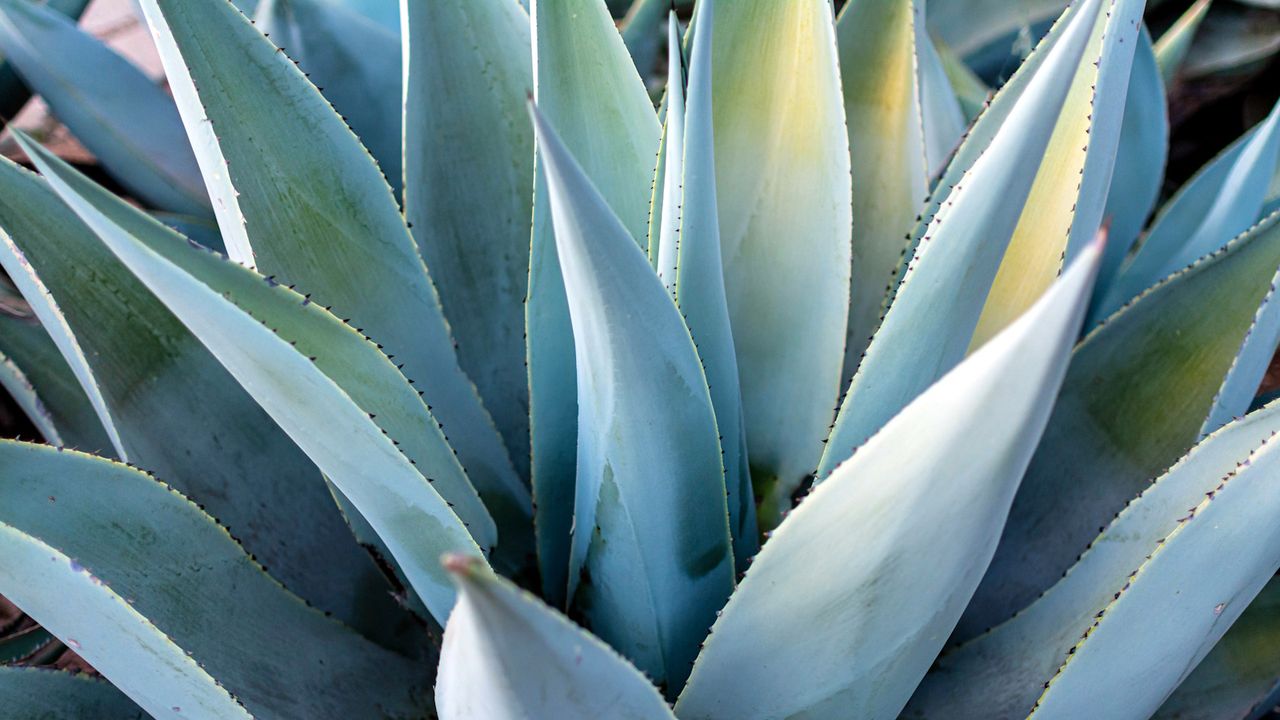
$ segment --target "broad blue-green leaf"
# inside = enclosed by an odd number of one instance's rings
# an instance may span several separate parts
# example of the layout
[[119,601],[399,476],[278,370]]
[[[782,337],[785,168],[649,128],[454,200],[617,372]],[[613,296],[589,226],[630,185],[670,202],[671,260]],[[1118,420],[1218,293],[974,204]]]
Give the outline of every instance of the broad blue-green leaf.
[[398,34],[370,19],[331,0],[262,0],[255,11],[256,26],[293,59],[332,104],[376,160],[389,184],[398,192],[403,184],[401,96],[401,50]]
[[95,156],[104,169],[141,200],[157,208],[193,214],[209,214],[209,200],[172,98],[129,62],[115,53],[100,41],[75,27],[74,21],[53,9],[22,0],[5,0],[0,3],[0,50],[29,86],[43,98],[52,111]]
[[1279,101],[1266,120],[1197,173],[1162,210],[1145,239],[1117,276],[1096,316],[1104,317],[1164,277],[1222,246],[1233,237],[1247,229],[1258,220],[1280,157],[1280,105]]
[[725,497],[724,473],[712,401],[697,350],[680,314],[632,236],[543,118],[534,116],[542,164],[576,345],[580,432],[568,594],[597,633],[673,694],[682,686],[699,644],[734,585],[734,568]]
[[714,626],[675,710],[682,720],[800,717],[804,718],[896,718],[959,617],[992,554],[1018,484],[1046,421],[1085,310],[1101,247],[1089,246],[1063,277],[1029,312],[911,403],[793,511],[766,544]]
[[[15,69],[0,56],[0,118],[12,118],[17,114],[31,97],[31,92]],[[32,4],[46,6],[71,19],[79,19],[90,4],[90,0],[32,0]]]
[[1217,720],[1221,718],[1254,718],[1268,713],[1274,706],[1274,700],[1267,704],[1275,689],[1280,672],[1280,582],[1272,579],[1204,659],[1153,716],[1157,720]]
[[956,53],[943,43],[934,42],[944,69],[967,120],[971,121],[977,118],[985,107],[992,94],[992,90],[964,62]]
[[1114,170],[1104,213],[1104,223],[1107,228],[1107,247],[1095,292],[1100,301],[1142,230],[1160,194],[1169,147],[1169,121],[1165,85],[1160,76],[1149,35],[1145,29],[1140,33],[1129,82]]
[[[824,477],[903,407],[958,363],[968,352],[1007,245],[1019,226],[1025,205],[1030,210],[1035,182],[1081,65],[1094,67],[1084,54],[1101,13],[1099,0],[1085,0],[1059,23],[1059,32],[1049,34],[1039,62],[1010,81],[977,123],[941,183],[950,191],[934,202],[937,213],[924,224],[923,235],[882,324],[855,375],[827,444],[817,476]],[[1046,184],[1058,185],[1056,175]]]
[[753,490],[747,451],[738,368],[725,291],[717,202],[712,97],[712,49],[714,21],[712,0],[700,0],[695,21],[698,30],[693,42],[684,148],[679,242],[675,297],[697,347],[705,370],[721,439],[729,517],[736,567],[743,569],[759,548]]
[[[1094,540],[1062,579],[1022,612],[986,633],[944,653],[920,687],[904,715],[908,718],[953,718],[963,720],[998,717],[1025,717],[1031,710],[1044,687],[1105,610],[1133,578],[1132,573],[1181,525],[1185,516],[1219,485],[1280,429],[1280,406],[1273,406],[1223,429],[1204,441],[1162,477],[1142,491]],[[1134,647],[1131,652],[1137,663],[1165,663],[1165,657]],[[1179,633],[1182,624],[1170,622],[1158,634]],[[1209,578],[1196,581],[1212,585]],[[1234,552],[1219,559],[1234,558]]]
[[[1272,287],[1280,261],[1280,217],[1278,213],[1219,251],[1157,285],[1086,336],[1077,349],[1047,431],[1023,481],[997,554],[956,635],[959,641],[1006,620],[1053,584],[1117,511],[1199,439],[1224,382],[1260,314],[1274,315]],[[1234,413],[1243,414],[1247,402]]]
[[638,71],[645,77],[654,69],[660,47],[662,21],[674,6],[673,0],[634,0],[623,20],[621,33],[626,46]]
[[[652,103],[602,0],[534,0],[532,8],[535,95],[539,108],[636,242],[646,237],[654,169],[661,131]],[[536,530],[544,596],[554,605],[563,605],[568,581],[570,530],[573,520],[575,464],[578,441],[574,343],[545,186],[540,175],[535,178],[535,197],[526,318],[529,374],[532,476],[536,507]]]
[[918,214],[928,195],[931,179],[942,169],[964,130],[964,119],[954,94],[942,73],[942,88],[935,87],[940,64],[925,29],[925,5],[914,0],[857,0],[846,5],[836,24],[853,179],[852,194],[854,225],[852,247],[852,289],[843,376],[844,385],[851,378],[883,314],[885,304],[897,282],[900,265]]
[[63,445],[101,454],[110,454],[113,448],[91,404],[53,340],[34,317],[29,319],[0,316],[0,384],[5,387],[48,442],[55,445]]
[[0,707],[4,707],[8,720],[83,720],[88,717],[103,720],[147,720],[147,714],[107,682],[81,674],[43,668],[11,667],[0,667]]
[[437,560],[444,551],[478,555],[494,541],[494,526],[430,412],[410,383],[369,339],[302,295],[192,243],[96,186],[43,149],[23,139],[25,147],[60,195],[122,262],[186,326],[341,491],[376,530],[432,614],[443,622],[452,606],[455,592]]
[[675,720],[667,705],[648,679],[617,653],[527,592],[522,591],[478,563],[466,559],[446,560],[459,585],[459,600],[445,630],[436,694],[437,709],[443,720],[520,720],[552,717],[561,720],[593,720],[606,717],[621,720]]
[[1161,77],[1166,85],[1172,84],[1178,74],[1189,52],[1196,33],[1207,14],[1212,0],[1196,0],[1161,36],[1155,46],[1155,55]]
[[929,28],[961,57],[970,55],[992,43],[1025,28],[1054,18],[1069,4],[1069,0],[930,0]]
[[267,575],[216,521],[179,493],[140,471],[94,456],[37,445],[0,440],[0,542],[6,562],[0,565],[0,592],[38,621],[156,718],[206,718],[295,717],[344,719],[354,717],[420,717],[426,709],[426,672],[415,663],[376,646],[338,622],[309,607]]
[[458,342],[459,363],[476,384],[522,477],[528,478],[529,450],[528,372],[525,365],[524,306],[528,283],[531,206],[534,177],[533,135],[524,106],[532,85],[529,19],[513,0],[441,0],[433,2],[407,1],[408,32],[403,37],[408,68],[405,77],[405,214],[440,291],[441,303]]
[[376,22],[385,28],[394,32],[399,33],[401,29],[400,0],[324,0],[327,2],[348,8],[355,11]]
[[[363,629],[382,624],[377,614],[394,612],[376,567],[352,540],[314,467],[197,340],[112,254],[41,179],[5,160],[0,165],[0,263],[16,282],[61,353],[112,444],[99,448],[164,474],[175,486],[210,509],[295,592]],[[360,621],[366,607],[372,608],[369,626]],[[57,374],[57,364],[32,372]],[[74,393],[73,387],[50,392]]]
[[831,3],[820,0],[735,0],[717,4],[715,19],[713,94],[717,194],[726,290],[738,362],[752,474],[764,524],[772,526],[803,479],[813,471],[838,400],[849,305],[852,219],[849,153]]
[[153,217],[187,237],[211,249],[225,254],[225,248],[216,222],[200,217],[195,217],[178,214],[158,212],[153,213]]
[[1189,77],[1208,77],[1237,78],[1254,72],[1280,49],[1280,14],[1272,10],[1244,7],[1238,3],[1226,2],[1218,4],[1214,12],[1208,14],[1198,32],[1184,64],[1184,76]]
[[[7,633],[0,641],[0,664],[6,665],[35,660],[43,651],[52,650],[54,646],[63,647],[48,631],[38,625],[32,624],[24,629]],[[25,618],[25,622],[30,622],[29,618]]]
[[229,257],[299,288],[382,344],[410,378],[420,381],[428,404],[445,428],[460,461],[506,535],[499,551],[512,568],[524,564],[533,548],[520,544],[532,513],[529,496],[471,382],[460,367],[437,294],[392,193],[369,155],[330,105],[294,64],[227,3],[177,0],[141,0],[211,194]]

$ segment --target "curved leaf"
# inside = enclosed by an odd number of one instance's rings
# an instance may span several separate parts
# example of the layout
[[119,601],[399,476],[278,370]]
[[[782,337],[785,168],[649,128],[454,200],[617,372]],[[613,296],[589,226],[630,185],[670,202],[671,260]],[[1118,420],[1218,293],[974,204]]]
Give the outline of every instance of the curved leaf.
[[307,298],[196,245],[107,193],[40,147],[17,135],[58,193],[111,250],[201,342],[342,492],[380,535],[432,614],[443,622],[453,604],[454,591],[437,559],[446,551],[480,554],[476,541],[487,548],[494,540],[494,527],[426,404],[376,344]]
[[224,240],[232,259],[308,291],[317,302],[350,319],[403,363],[408,377],[422,380],[425,398],[448,431],[450,443],[505,534],[500,550],[510,567],[519,567],[532,549],[523,545],[532,511],[529,496],[473,386],[460,367],[438,297],[391,192],[371,158],[330,105],[295,65],[228,3],[179,0],[141,0],[211,194]]
[[1091,333],[1078,346],[1049,426],[1025,477],[996,556],[957,633],[957,640],[971,637],[1009,618],[1057,580],[1111,516],[1198,440],[1222,386],[1261,310],[1273,304],[1273,284],[1280,261],[1280,217],[1278,213],[1216,253],[1157,285]]
[[891,417],[963,358],[970,346],[990,288],[1023,209],[1080,65],[1100,11],[1100,0],[1084,0],[1046,40],[1042,63],[1023,68],[1029,81],[1015,77],[993,101],[991,108],[980,118],[942,180],[947,194],[933,201],[938,211],[927,223],[899,289],[846,394],[819,467],[818,478],[825,477]]
[[[661,130],[653,106],[602,0],[533,0],[532,9],[535,97],[540,109],[637,244],[646,235],[654,170]],[[578,441],[574,342],[545,185],[540,174],[535,180],[535,200],[526,315],[533,484],[536,501],[536,530],[544,596],[554,605],[563,605],[568,581],[570,530],[573,523],[575,463]]]
[[[31,97],[31,92],[13,67],[4,62],[4,58],[0,55],[0,117],[9,118],[15,117]],[[78,20],[90,4],[90,0],[34,0],[34,4],[46,6],[69,18]]]
[[1044,426],[1084,312],[1101,248],[1094,244],[1026,315],[916,399],[790,514],[763,549],[717,621],[675,710],[683,720],[707,718],[854,717],[895,718],[925,673],[968,600],[992,554],[1018,483]]
[[[41,179],[5,160],[0,162],[0,262],[23,291],[78,381],[80,394],[93,400],[99,426],[105,428],[116,457],[155,469],[226,522],[250,549],[296,592],[362,629],[373,631],[395,612],[377,568],[351,538],[312,464],[183,325],[130,273]],[[56,364],[37,372],[56,372]]]
[[1155,46],[1156,59],[1163,82],[1168,86],[1174,82],[1189,52],[1196,33],[1207,14],[1212,0],[1196,0],[1161,36]]
[[0,381],[50,444],[63,445],[101,454],[112,452],[112,446],[93,408],[71,369],[61,355],[57,346],[46,331],[33,319],[29,320],[0,316]]
[[5,0],[0,3],[0,50],[29,86],[45,100],[52,111],[97,158],[105,170],[144,201],[162,209],[193,214],[209,214],[211,206],[172,98],[139,70],[95,38],[79,30],[71,19],[56,10],[23,0]]
[[682,685],[699,644],[735,584],[723,469],[712,402],[696,348],[679,312],[632,237],[546,122],[535,114],[535,126],[576,344],[580,433],[568,593],[596,632],[674,694]]
[[791,494],[813,470],[838,401],[849,306],[852,220],[849,151],[831,4],[822,0],[736,0],[717,4],[713,88],[716,177],[725,283],[742,387],[742,397],[752,471],[763,524],[772,527]]
[[1054,18],[1069,4],[1070,0],[931,0],[930,5],[930,28],[950,47],[961,56],[967,56],[1004,37],[1030,26]]
[[[1052,587],[1027,608],[990,631],[944,653],[917,692],[903,717],[910,718],[954,718],[962,720],[997,717],[1025,717],[1032,709],[1044,687],[1117,594],[1132,580],[1132,573],[1180,524],[1190,508],[1197,505],[1228,477],[1280,428],[1280,406],[1273,406],[1226,427],[1203,442],[1128,504],[1096,537],[1072,568]],[[1133,648],[1137,662],[1165,662],[1165,658]],[[1173,622],[1158,634],[1178,632],[1179,625]]]
[[443,720],[521,720],[525,718],[557,718],[563,720],[590,720],[606,717],[622,720],[675,720],[664,700],[647,679],[609,647],[576,626],[555,611],[474,561],[452,558],[446,561],[459,584],[459,601],[446,626],[436,693],[437,707]]
[[0,703],[10,720],[82,720],[87,717],[102,720],[147,720],[148,715],[107,682],[91,678],[86,675],[40,668],[6,667],[0,666]]
[[439,289],[443,308],[457,339],[460,365],[476,383],[522,477],[528,478],[529,450],[528,372],[525,365],[524,306],[528,283],[531,205],[534,177],[533,133],[523,105],[532,83],[529,19],[514,0],[441,0],[406,3],[408,31],[405,35],[405,214]]
[[423,712],[426,678],[414,663],[377,647],[299,600],[267,575],[213,519],[180,494],[139,471],[103,458],[36,445],[0,440],[0,541],[6,561],[0,568],[0,591],[84,658],[155,718],[233,718],[297,716],[324,718],[384,716],[417,717]]

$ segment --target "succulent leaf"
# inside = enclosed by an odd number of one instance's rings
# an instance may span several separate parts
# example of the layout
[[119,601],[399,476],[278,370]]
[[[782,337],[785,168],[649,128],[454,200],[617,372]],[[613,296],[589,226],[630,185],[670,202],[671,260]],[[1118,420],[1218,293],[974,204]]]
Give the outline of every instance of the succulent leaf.
[[[535,97],[539,108],[636,242],[646,237],[652,181],[661,130],[652,104],[603,0],[534,0],[532,7]],[[552,605],[563,606],[568,582],[570,528],[573,522],[575,466],[578,440],[574,342],[545,185],[540,174],[535,180],[535,197],[526,317],[532,459],[531,472],[537,512],[535,522],[544,595]]]
[[1171,85],[1176,78],[1190,50],[1192,42],[1211,5],[1212,0],[1197,0],[1162,34],[1155,46],[1155,54],[1160,74],[1166,86]]
[[1016,33],[1023,28],[1054,19],[1071,0],[930,0],[929,5],[930,11],[929,24],[932,31],[961,57],[966,57],[979,51],[998,40]]
[[148,715],[109,683],[80,674],[43,668],[0,666],[0,706],[4,707],[10,720],[82,720],[86,718],[100,718],[104,720],[147,720]]
[[201,342],[341,491],[378,532],[432,614],[443,623],[454,600],[453,587],[437,560],[444,551],[478,555],[494,542],[495,528],[425,402],[374,342],[304,296],[198,246],[107,193],[32,142],[22,142],[60,196],[136,276]]
[[676,708],[680,718],[897,717],[959,617],[992,554],[1018,483],[1046,422],[1085,310],[1101,249],[1097,244],[1086,249],[1059,282],[1025,315],[910,404],[792,512],[767,543],[717,621]]
[[[0,118],[13,118],[31,98],[31,90],[12,66],[0,54]],[[90,4],[90,0],[36,0],[33,4],[45,6],[73,20],[78,20]]]
[[648,679],[616,652],[537,599],[472,560],[446,559],[459,585],[459,600],[446,628],[436,692],[437,708],[443,720],[523,720],[527,718],[556,718],[564,720],[589,720],[606,717],[622,720],[675,720],[667,705]]
[[524,107],[532,82],[529,18],[513,0],[409,0],[405,5],[408,31],[403,36],[405,59],[405,211],[417,243],[436,281],[443,309],[457,339],[460,365],[476,383],[522,478],[528,479],[529,451],[528,373],[525,365],[524,306],[528,282],[531,205],[534,177],[533,133]]
[[[380,648],[306,604],[269,577],[216,521],[179,493],[142,472],[103,458],[31,444],[0,441],[3,474],[0,478],[0,541],[7,561],[0,567],[0,591],[61,639],[155,718],[370,717],[381,709],[386,715],[411,717],[424,711],[426,679],[412,662]],[[246,648],[252,648],[253,662],[245,662]]]
[[720,443],[711,399],[698,353],[676,306],[633,238],[544,119],[534,113],[540,159],[555,225],[555,239],[573,325],[577,364],[580,433],[568,593],[597,633],[673,694],[681,687],[702,638],[734,586],[734,571]]

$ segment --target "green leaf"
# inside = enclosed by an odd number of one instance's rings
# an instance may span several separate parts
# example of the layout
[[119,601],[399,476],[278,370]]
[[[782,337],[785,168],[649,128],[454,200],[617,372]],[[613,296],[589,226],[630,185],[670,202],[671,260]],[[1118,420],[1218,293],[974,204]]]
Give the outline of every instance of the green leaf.
[[7,664],[20,662],[56,642],[52,635],[46,630],[38,625],[34,625],[7,635],[0,640],[0,663]]
[[446,627],[436,693],[437,707],[443,720],[514,720],[526,718],[556,718],[562,720],[589,720],[606,717],[621,720],[675,720],[666,703],[647,678],[613,650],[528,593],[522,591],[475,561],[451,558],[446,561],[459,585],[459,601]]
[[[954,718],[962,720],[997,717],[1025,717],[1061,664],[1075,653],[1074,649],[1117,595],[1133,578],[1132,574],[1180,525],[1185,516],[1244,462],[1280,428],[1280,406],[1274,406],[1235,423],[1209,437],[1134,499],[1099,533],[1071,569],[1031,605],[993,629],[944,653],[912,699],[904,718]],[[1132,654],[1138,663],[1164,663],[1166,658],[1134,648]],[[1182,625],[1171,621],[1159,634],[1177,633]],[[1207,578],[1196,582],[1213,585]]]
[[529,19],[513,0],[442,0],[407,3],[405,104],[406,216],[439,289],[443,308],[458,341],[460,365],[475,382],[522,476],[528,478],[529,448],[528,374],[525,365],[524,304],[528,283],[531,210],[534,176],[533,134],[524,106],[532,81]]
[[[1008,618],[1053,584],[1115,513],[1206,433],[1206,422],[1246,338],[1255,331],[1259,315],[1274,316],[1272,287],[1280,261],[1280,217],[1278,213],[1216,253],[1158,284],[1086,336],[1077,349],[1042,443],[1025,477],[996,557],[957,633],[957,640],[971,637]],[[1249,404],[1247,399],[1234,413],[1242,414]]]
[[138,470],[92,455],[0,440],[0,541],[6,561],[0,568],[0,592],[70,647],[156,718],[220,718],[279,717],[338,718],[382,716],[418,718],[425,709],[426,676],[413,662],[375,646],[343,625],[310,608],[267,575],[214,519],[180,494]]
[[1210,7],[1212,0],[1196,0],[1161,36],[1155,46],[1155,54],[1161,78],[1166,85],[1171,85],[1178,75],[1189,52],[1194,38]]
[[87,717],[102,720],[147,720],[148,715],[107,682],[92,678],[87,675],[42,668],[0,667],[0,706],[4,707],[9,720],[82,720]]
[[320,304],[351,320],[402,362],[407,377],[421,380],[426,399],[445,428],[464,468],[506,535],[500,548],[509,569],[523,565],[533,549],[523,544],[532,512],[529,496],[472,384],[460,368],[439,299],[394,198],[372,159],[326,100],[291,61],[226,2],[192,3],[182,0],[143,0],[143,7],[210,190],[229,257],[289,284],[296,284]]
[[1153,716],[1157,720],[1215,720],[1226,717],[1251,718],[1270,711],[1275,701],[1268,702],[1273,694],[1280,674],[1280,582],[1272,579],[1204,659]]
[[1184,65],[1184,75],[1189,78],[1216,77],[1226,79],[1238,78],[1256,71],[1280,50],[1280,15],[1273,10],[1243,7],[1237,3],[1219,3],[1214,12],[1208,14],[1197,34]]
[[682,167],[680,225],[675,297],[699,352],[706,374],[721,442],[735,567],[743,569],[759,548],[754,500],[743,417],[740,378],[725,291],[716,184],[712,94],[713,0],[701,0],[694,21],[698,29],[693,41]]
[[1168,275],[1222,246],[1233,237],[1246,230],[1258,220],[1280,157],[1280,101],[1267,119],[1198,172],[1161,211],[1145,239],[1117,276],[1100,310],[1103,317]]
[[[319,606],[368,631],[381,625],[394,611],[376,567],[353,542],[312,464],[183,325],[130,273],[41,179],[7,161],[0,161],[0,263],[20,287],[65,360],[111,442],[106,447],[121,459],[154,468],[228,524],[257,557],[274,569],[284,583]],[[33,384],[46,374],[58,377],[57,364],[31,372]],[[73,404],[63,416],[78,418],[68,431],[84,428],[89,419],[70,415]],[[47,383],[64,398],[75,390]],[[96,450],[97,442],[82,447]]]
[[23,0],[0,1],[0,51],[34,91],[40,94],[57,118],[93,153],[105,170],[140,199],[158,208],[192,214],[208,214],[211,209],[192,150],[186,138],[172,98],[134,66],[93,37],[79,30],[71,19],[53,9]]
[[[661,130],[652,103],[602,0],[535,0],[532,9],[535,95],[539,108],[636,242],[646,237],[653,176]],[[552,605],[563,606],[568,580],[570,529],[573,522],[575,465],[578,440],[574,342],[545,185],[540,175],[535,178],[535,201],[526,312],[533,486],[536,503],[536,532],[544,595]]]
[[398,192],[403,184],[401,96],[401,50],[398,34],[359,13],[331,0],[261,0],[255,12],[256,26],[293,59],[332,104],[376,160],[388,183]]
[[113,447],[100,421],[71,368],[63,358],[53,340],[34,318],[29,320],[0,315],[0,380],[50,445],[64,445],[101,454],[111,454]]
[[662,20],[674,6],[671,0],[634,0],[621,24],[622,37],[637,69],[643,77],[647,76],[655,67],[660,47]]
[[187,238],[218,252],[225,253],[225,246],[223,242],[216,222],[204,218],[168,213],[158,212],[151,215],[166,225],[176,230]]
[[941,89],[925,81],[938,78],[930,69],[942,69],[925,29],[924,5],[913,0],[863,0],[847,3],[836,24],[853,178],[852,294],[842,383],[847,386],[880,320],[892,290],[918,214],[928,195],[931,180],[940,172],[965,129],[960,107],[943,74]]
[[[1085,52],[1101,14],[1099,0],[1087,0],[1066,16],[1045,40],[1039,53],[995,98],[991,107],[978,121],[942,180],[943,188],[932,201],[937,213],[921,225],[923,234],[896,295],[846,394],[819,467],[818,478],[823,478],[895,414],[962,359],[969,350],[998,270],[1014,261],[1005,251],[1027,209],[1036,207],[1033,186],[1051,144],[1064,104],[1070,100],[1080,66],[1094,67]],[[1056,173],[1052,173],[1045,186],[1057,186]],[[1080,178],[1077,174],[1070,187],[1074,191]]]
[[[0,118],[14,118],[31,97],[31,92],[15,69],[0,55]],[[46,6],[70,18],[78,20],[90,4],[90,0],[32,0],[32,4]]]
[[734,568],[725,495],[724,473],[712,401],[697,351],[678,310],[635,241],[545,120],[535,114],[537,138],[575,338],[580,430],[568,594],[597,633],[673,694],[682,686],[698,646],[734,586]]
[[675,710],[683,720],[711,718],[852,717],[875,719],[896,717],[942,646],[991,557],[1022,474],[1046,423],[1086,306],[1101,247],[1097,244],[1086,249],[1060,280],[1030,311],[910,404],[793,511],[765,545],[717,621]]
[[494,527],[426,404],[375,343],[302,295],[192,243],[106,192],[19,133],[18,137],[60,195],[122,262],[201,342],[341,491],[378,532],[432,614],[443,623],[454,600],[454,590],[437,560],[444,551],[477,554],[494,541]]
[[716,177],[725,283],[740,375],[751,468],[764,526],[773,526],[792,493],[813,470],[838,401],[849,305],[852,219],[849,153],[831,4],[822,0],[735,0],[717,5],[713,89]]
[[930,0],[929,27],[936,35],[961,57],[966,57],[1003,38],[1027,27],[1054,18],[1068,5],[1070,0]]
[[979,76],[970,69],[958,55],[943,43],[935,41],[935,46],[944,70],[960,103],[967,121],[971,122],[978,117],[985,107],[993,92]]

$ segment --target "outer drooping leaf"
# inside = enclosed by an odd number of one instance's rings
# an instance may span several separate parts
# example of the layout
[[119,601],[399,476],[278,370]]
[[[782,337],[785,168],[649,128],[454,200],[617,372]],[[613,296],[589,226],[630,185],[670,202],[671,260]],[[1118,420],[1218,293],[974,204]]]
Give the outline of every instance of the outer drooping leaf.
[[1219,248],[1258,220],[1280,157],[1280,105],[1279,101],[1265,121],[1199,171],[1162,210],[1145,239],[1114,280],[1103,303],[1094,313],[1095,319],[1101,319],[1164,277]]
[[535,117],[542,169],[555,225],[555,236],[573,327],[576,353],[580,431],[568,593],[594,630],[673,694],[682,686],[700,642],[734,586],[734,568],[715,415],[697,350],[674,302],[653,273],[645,254],[541,116]]
[[487,548],[494,540],[494,526],[430,412],[409,383],[369,339],[301,295],[192,243],[107,193],[38,146],[27,142],[25,146],[62,197],[123,263],[195,335],[339,489],[381,537],[420,597],[435,617],[443,622],[454,600],[454,590],[437,560],[443,552],[481,553],[475,542]]
[[527,478],[529,458],[528,374],[525,366],[524,301],[527,292],[534,152],[532,131],[523,104],[532,85],[528,15],[511,0],[445,0],[426,2],[406,2],[409,31],[403,35],[407,68],[405,79],[406,216],[440,291],[442,306],[458,341],[459,363],[475,382],[521,474]]
[[1104,213],[1104,221],[1108,229],[1108,243],[1095,292],[1099,301],[1141,232],[1158,198],[1162,184],[1169,147],[1168,143],[1170,130],[1165,86],[1158,70],[1149,35],[1144,29],[1140,34],[1129,82],[1114,170]]
[[396,33],[359,13],[331,0],[262,0],[255,13],[257,26],[291,57],[332,103],[376,160],[389,183],[398,190],[402,184],[401,63],[400,43]]
[[[541,111],[636,242],[646,236],[655,159],[661,131],[650,100],[602,0],[536,0],[532,3],[535,98]],[[553,605],[563,605],[568,578],[570,528],[573,522],[575,463],[578,441],[574,342],[545,185],[541,176],[535,177],[535,202],[526,312],[533,484],[537,510],[536,529],[544,595]]]
[[[0,56],[0,117],[11,118],[17,114],[31,97],[31,92],[15,69]],[[72,19],[79,19],[90,3],[90,0],[34,0],[34,4],[46,6]]]
[[162,209],[195,214],[210,213],[209,200],[172,98],[130,63],[93,37],[75,28],[75,22],[56,10],[23,0],[5,0],[0,3],[0,50],[29,86],[47,102],[53,112],[97,158],[105,170],[145,202]]
[[6,561],[0,568],[0,591],[74,650],[155,718],[306,717],[310,718],[419,717],[424,710],[425,673],[412,662],[377,647],[339,623],[310,608],[268,576],[212,518],[179,493],[139,471],[103,458],[36,445],[0,440],[0,541]]
[[848,383],[880,320],[888,296],[892,293],[912,227],[928,194],[930,181],[942,167],[964,131],[964,119],[954,93],[944,77],[941,88],[926,85],[927,70],[937,65],[926,61],[936,57],[925,29],[924,5],[910,0],[857,0],[846,5],[836,24],[853,178],[853,230],[851,299],[843,381]]
[[725,292],[716,189],[712,93],[712,43],[714,35],[713,0],[700,0],[695,22],[698,29],[693,42],[683,160],[680,239],[675,290],[677,303],[688,324],[706,373],[721,441],[729,517],[736,567],[742,569],[758,549],[755,504],[747,452],[738,367]]
[[1004,37],[1015,33],[1024,28],[1053,18],[1068,4],[1070,0],[933,0],[929,4],[930,11],[929,26],[946,44],[962,57],[967,56]]
[[[66,361],[111,441],[103,450],[113,450],[117,457],[155,469],[226,522],[243,542],[293,590],[347,621],[365,628],[362,606],[373,610],[367,619],[378,625],[378,613],[394,613],[376,567],[352,540],[314,467],[197,340],[94,236],[42,180],[7,161],[0,161],[0,262],[21,289]],[[57,373],[57,364],[31,373]]]
[[[1280,259],[1280,217],[1278,213],[1217,253],[1162,282],[1089,334],[1077,349],[1049,426],[1025,477],[997,554],[956,635],[965,640],[1008,618],[1056,581],[1114,513],[1197,441],[1248,335],[1268,333],[1257,326],[1258,319],[1276,315],[1272,284]],[[1242,414],[1248,406],[1247,399],[1233,414]]]
[[1087,248],[1059,282],[1028,313],[916,399],[792,512],[764,547],[716,623],[675,710],[683,720],[710,718],[894,718],[903,707],[960,615],[993,552],[1017,485],[1045,424],[1083,316],[1101,248]]
[[42,668],[0,666],[0,702],[9,720],[82,720],[86,718],[97,718],[101,720],[147,720],[147,714],[107,682],[81,674]]
[[1197,0],[1168,28],[1155,45],[1155,54],[1161,77],[1166,86],[1172,84],[1179,72],[1187,56],[1197,31],[1207,14],[1212,0]]
[[294,64],[227,3],[178,0],[141,0],[211,194],[224,240],[231,258],[303,289],[318,303],[349,319],[396,357],[408,377],[422,382],[426,400],[444,426],[462,464],[505,534],[501,550],[507,565],[522,565],[531,549],[524,541],[531,512],[529,496],[471,382],[461,370],[438,297],[393,196],[372,159],[329,104]]
[[[999,717],[1025,717],[1059,667],[1075,653],[1077,644],[1134,578],[1134,572],[1184,522],[1189,510],[1213,495],[1224,477],[1231,477],[1280,427],[1280,406],[1274,406],[1231,425],[1205,440],[1155,483],[1147,487],[1096,538],[1070,570],[1052,588],[1017,615],[988,632],[944,653],[918,690],[904,715],[908,718],[953,718],[960,720]],[[1130,672],[1138,666],[1166,664],[1190,670],[1189,657],[1169,657],[1132,647],[1132,662],[1113,666],[1115,673]],[[1181,632],[1184,624],[1171,622],[1157,635]],[[1238,612],[1248,599],[1232,600],[1232,612]],[[1223,566],[1234,562],[1235,552],[1222,555]],[[1194,582],[1213,586],[1213,580],[1202,576]],[[1128,703],[1118,703],[1117,712]]]
[[849,303],[851,222],[850,165],[831,4],[822,0],[736,0],[717,4],[713,88],[716,177],[726,292],[741,377],[743,405],[755,491],[762,499],[761,520],[772,526],[803,478],[813,471],[838,399]]
[[1204,659],[1153,716],[1157,720],[1217,720],[1221,718],[1254,718],[1275,706],[1265,704],[1275,690],[1280,672],[1280,582],[1272,579]]
[[819,478],[823,477],[902,408],[963,358],[971,343],[990,288],[1033,186],[1080,65],[1093,66],[1084,53],[1101,7],[1099,0],[1086,0],[1046,38],[1042,61],[1022,70],[1033,74],[1014,77],[978,122],[941,182],[950,190],[941,201],[935,200],[936,214],[929,219],[901,285],[849,388],[819,467]]
[[593,720],[606,717],[621,720],[675,720],[665,702],[649,681],[615,651],[527,593],[472,560],[447,560],[459,583],[459,600],[446,628],[436,691],[437,710],[443,720],[535,720],[542,717],[563,720]]
[[88,399],[54,341],[36,320],[0,316],[0,381],[50,444],[63,445],[101,454],[111,454],[113,447]]

